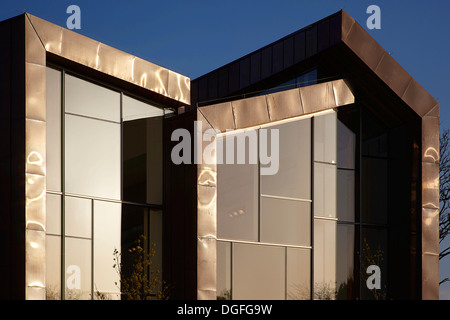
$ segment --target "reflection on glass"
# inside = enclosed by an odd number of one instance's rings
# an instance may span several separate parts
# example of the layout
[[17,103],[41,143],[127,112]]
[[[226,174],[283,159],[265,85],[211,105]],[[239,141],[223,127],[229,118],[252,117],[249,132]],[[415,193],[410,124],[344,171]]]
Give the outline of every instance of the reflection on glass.
[[113,253],[115,249],[120,250],[121,240],[121,204],[117,203],[101,201],[94,201],[94,275],[94,287],[95,291],[111,299],[120,299],[120,293],[119,286],[114,283],[120,283],[120,278],[113,266]]
[[68,74],[65,74],[65,112],[118,122],[120,121],[120,93],[95,84]]
[[357,293],[355,290],[354,268],[355,248],[355,226],[352,224],[337,224],[337,269],[336,273],[337,283],[337,290],[336,299],[344,300],[356,298]]
[[379,223],[387,223],[388,199],[388,160],[386,159],[363,157],[362,160],[362,185],[361,189],[362,195],[362,222]]
[[336,287],[336,225],[337,225],[336,221],[329,220],[315,219],[314,222],[314,299],[323,300],[330,300],[335,299]]
[[310,299],[311,295],[311,266],[310,262],[311,258],[311,250],[307,249],[291,248],[287,248],[287,294],[286,298],[289,300],[305,300]]
[[129,249],[135,247],[137,241],[141,236],[145,236],[145,241],[141,244],[147,254],[153,248],[154,254],[151,259],[152,263],[151,270],[159,273],[158,277],[162,276],[163,267],[162,254],[163,245],[162,228],[163,212],[160,210],[147,208],[142,206],[122,204],[121,233],[121,242],[119,251],[122,252],[122,270],[124,277],[129,278],[132,272],[134,262],[133,258],[129,253]]
[[91,285],[91,240],[66,237],[65,240],[65,291],[65,300],[90,300],[92,296],[91,293],[92,290]]
[[336,165],[334,165],[316,162],[314,166],[314,216],[329,217],[336,218],[336,196],[337,182]]
[[344,124],[338,120],[337,123],[337,150],[338,168],[355,169],[355,161],[356,139],[356,135]]
[[122,118],[123,122],[123,149],[122,153],[123,161],[123,200],[141,203],[162,204],[162,174],[163,170],[162,155],[162,121],[165,110],[124,95],[123,100]]
[[46,137],[46,180],[47,190],[56,191],[61,191],[61,72],[57,70],[47,67],[46,70]]
[[337,163],[337,151],[336,147],[337,143],[337,116],[336,112],[331,113],[314,117],[314,161],[317,161],[335,164]]
[[355,221],[355,170],[346,170],[338,169],[337,172],[337,213],[339,221]]
[[65,232],[66,236],[70,236],[81,237],[90,239],[92,231],[91,224],[92,226],[92,207],[91,200],[82,198],[71,197],[65,196]]
[[[248,160],[243,164],[237,164],[238,152],[236,135],[230,135],[226,137],[226,141],[234,141],[234,159],[231,160],[233,164],[217,164],[218,180],[217,191],[218,196],[217,200],[217,232],[219,238],[256,241],[258,236],[258,164],[249,164]],[[249,159],[249,144],[246,144],[246,159]],[[223,155],[225,160],[227,157],[226,150]],[[226,142],[223,143],[225,149]]]
[[[270,126],[269,130],[279,130],[279,171],[274,175],[261,175],[261,193],[263,194],[290,197],[301,199],[311,199],[311,126],[311,119],[303,119],[274,126]],[[268,139],[269,146],[267,154],[271,154],[271,150],[270,145],[271,139]]]
[[311,203],[309,202],[262,197],[261,202],[261,241],[274,243],[300,245],[309,246],[311,242],[310,241],[311,220],[310,215],[311,207]]
[[217,244],[217,300],[231,300],[231,243],[218,241]]
[[[385,300],[387,297],[388,284],[387,280],[388,276],[387,271],[387,230],[384,228],[378,228],[362,227],[361,252],[361,284],[362,282],[361,298],[367,300]],[[367,273],[367,270],[370,265],[374,265],[380,267],[380,289],[368,289],[366,282],[369,276],[373,274],[372,272]]]
[[61,298],[61,236],[46,235],[46,300],[60,300]]
[[233,277],[232,281],[233,293],[233,299],[237,300],[241,299],[264,300],[268,299],[279,300],[285,299],[285,259],[285,248],[274,246],[256,245],[236,243],[233,246]]
[[61,235],[61,196],[52,194],[46,194],[46,230],[47,234]]
[[121,170],[120,157],[120,124],[113,123],[70,115],[66,115],[65,120],[65,192],[120,200],[120,174]]

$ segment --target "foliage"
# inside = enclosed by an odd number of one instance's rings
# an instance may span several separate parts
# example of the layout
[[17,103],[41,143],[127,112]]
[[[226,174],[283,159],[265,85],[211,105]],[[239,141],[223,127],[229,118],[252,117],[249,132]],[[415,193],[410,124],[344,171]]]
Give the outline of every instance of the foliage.
[[142,235],[135,241],[135,246],[127,251],[126,259],[132,259],[132,265],[131,272],[125,272],[122,259],[124,259],[123,255],[116,248],[113,253],[114,257],[114,263],[113,267],[119,275],[120,279],[120,283],[115,283],[119,288],[121,290],[122,298],[126,300],[149,300],[153,299],[160,300],[166,300],[169,298],[168,294],[169,288],[165,282],[161,281],[161,275],[160,270],[152,268],[152,259],[155,254],[155,244],[151,245],[149,252],[144,249],[143,245],[146,239],[146,237]]

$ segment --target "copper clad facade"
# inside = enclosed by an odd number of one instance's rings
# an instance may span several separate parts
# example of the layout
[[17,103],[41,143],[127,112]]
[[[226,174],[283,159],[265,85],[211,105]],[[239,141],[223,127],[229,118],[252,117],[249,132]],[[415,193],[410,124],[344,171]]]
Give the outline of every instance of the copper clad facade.
[[[410,296],[425,299],[439,299],[439,242],[439,104],[420,84],[345,11],[341,11],[315,23],[192,81],[192,101],[211,125],[221,131],[259,125],[340,106],[360,101],[363,105],[382,106],[384,113],[390,116],[385,121],[390,125],[401,123],[403,117],[417,118],[419,125],[412,119],[413,132],[422,137],[414,145],[414,152],[420,152],[421,163],[412,163],[411,201],[410,216],[413,220],[409,230],[410,243],[409,247],[411,263],[418,266],[411,268],[411,290],[417,290]],[[345,80],[330,81],[246,100],[247,95],[274,87],[289,79],[290,75],[300,73],[315,65],[323,65]],[[229,80],[226,86],[220,85],[221,81],[209,81],[217,77]],[[378,113],[376,107],[371,111]]]

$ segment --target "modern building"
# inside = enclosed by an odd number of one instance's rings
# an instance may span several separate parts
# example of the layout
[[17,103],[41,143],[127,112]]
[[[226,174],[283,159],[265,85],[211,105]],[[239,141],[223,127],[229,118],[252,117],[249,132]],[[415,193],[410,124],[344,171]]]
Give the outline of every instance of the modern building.
[[[2,279],[0,295],[3,299],[120,299],[120,279],[113,265],[113,250],[126,253],[140,235],[146,235],[145,251],[155,245],[154,265],[162,271],[162,278],[169,286],[171,299],[438,299],[439,231],[439,104],[345,11],[338,12],[194,80],[26,13],[0,23],[1,105],[1,200],[0,243]],[[132,264],[123,257],[125,270]]]

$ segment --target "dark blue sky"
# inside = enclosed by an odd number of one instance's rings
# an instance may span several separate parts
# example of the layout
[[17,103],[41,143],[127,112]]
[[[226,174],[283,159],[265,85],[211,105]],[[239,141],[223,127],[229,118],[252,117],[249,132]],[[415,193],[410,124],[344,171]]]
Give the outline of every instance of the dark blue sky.
[[[0,4],[0,21],[27,12],[64,27],[69,16],[65,11],[72,3],[81,7],[81,29],[76,32],[180,73],[193,79],[331,14],[343,9],[356,19],[422,86],[440,102],[441,128],[450,128],[450,82],[448,78],[450,73],[450,40],[449,31],[450,1],[446,0],[370,0],[286,0],[276,1],[258,0],[224,1],[208,0],[146,1],[122,0],[96,1],[75,0],[71,1],[59,0],[38,1],[34,0],[2,0]],[[367,7],[373,4],[381,8],[381,30],[367,30],[366,21],[369,16],[366,12]],[[441,277],[450,276],[450,262],[441,263]],[[441,288],[441,298],[450,299],[450,283]]]

